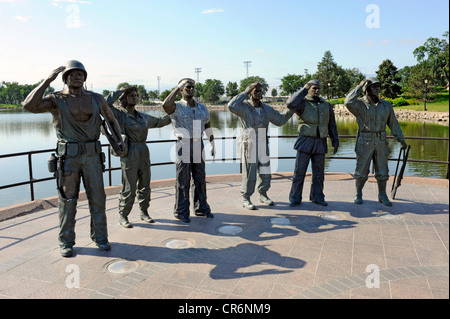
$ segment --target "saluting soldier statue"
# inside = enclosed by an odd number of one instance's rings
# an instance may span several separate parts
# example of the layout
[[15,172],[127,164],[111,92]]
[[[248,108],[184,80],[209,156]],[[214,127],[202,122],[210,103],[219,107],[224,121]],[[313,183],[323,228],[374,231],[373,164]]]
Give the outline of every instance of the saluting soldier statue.
[[[206,106],[194,100],[195,90],[195,80],[186,78],[179,81],[177,86],[164,101],[162,105],[164,110],[170,117],[174,129],[174,133],[177,138],[176,179],[176,200],[174,210],[174,217],[188,224],[190,221],[190,190],[191,176],[193,181],[193,186],[192,190],[193,196],[195,215],[209,218],[213,218],[210,207],[207,201],[206,178],[204,155],[203,132],[209,139],[211,146],[210,150],[213,157],[215,153],[214,136],[211,128],[209,111]],[[180,92],[183,98],[176,103],[176,98]]]
[[[23,103],[25,109],[33,113],[51,112],[53,119],[53,123],[56,129],[57,139],[58,170],[57,177],[59,200],[59,214],[60,226],[59,239],[61,256],[68,257],[73,256],[75,241],[75,216],[80,187],[80,183],[82,179],[87,195],[91,217],[91,238],[101,250],[111,250],[108,238],[105,205],[106,198],[103,180],[103,174],[104,157],[99,140],[102,122],[100,115],[104,114],[112,129],[117,143],[123,148],[123,143],[120,133],[120,128],[102,95],[86,90],[83,86],[87,77],[87,71],[81,62],[73,60],[63,66],[55,69],[50,76],[31,92]],[[45,91],[61,72],[63,81],[67,86],[62,91],[51,93],[44,97]]]
[[311,161],[312,171],[312,183],[309,197],[311,202],[324,206],[328,206],[323,192],[325,173],[325,156],[328,150],[327,137],[330,137],[335,154],[338,150],[339,146],[339,138],[335,118],[334,111],[331,105],[320,96],[321,83],[317,80],[311,80],[305,86],[290,97],[287,102],[287,107],[298,115],[299,121],[298,133],[299,135],[294,147],[297,151],[296,161],[291,190],[289,196],[290,206],[294,207],[301,204],[304,181],[309,163]]
[[271,182],[270,158],[268,144],[268,126],[271,123],[277,126],[283,126],[292,116],[294,112],[287,110],[281,114],[270,106],[261,101],[263,96],[262,84],[255,82],[248,86],[244,91],[233,98],[228,105],[229,110],[240,118],[242,131],[238,141],[238,146],[242,163],[242,183],[241,187],[242,203],[243,207],[250,210],[255,210],[256,206],[252,203],[250,198],[254,192],[257,185],[260,201],[267,205],[273,206],[274,202],[268,197],[267,193],[270,188]]
[[[386,193],[386,188],[389,177],[388,159],[390,152],[386,138],[386,126],[389,127],[395,139],[402,144],[402,148],[406,149],[407,145],[403,137],[403,133],[397,120],[391,103],[379,97],[381,89],[381,82],[372,76],[363,81],[346,96],[345,105],[348,109],[356,118],[358,126],[358,132],[355,150],[357,158],[355,174],[356,182],[356,193],[355,204],[363,204],[362,190],[368,178],[370,165],[371,161],[373,161],[378,188],[378,201],[386,206],[392,206],[392,202],[389,199]],[[362,91],[365,95],[361,98],[358,98]]]
[[[128,150],[126,156],[121,156],[122,180],[122,188],[119,199],[119,223],[125,228],[132,228],[132,224],[129,222],[128,217],[132,209],[136,196],[139,204],[140,214],[140,219],[147,223],[154,223],[148,212],[150,206],[151,196],[150,179],[151,181],[151,162],[149,149],[146,144],[149,129],[162,127],[171,123],[170,117],[166,115],[163,117],[156,117],[137,111],[135,107],[138,102],[138,95],[137,88],[132,86],[126,86],[108,95],[107,102],[115,116],[120,126],[122,134],[124,135]],[[116,108],[114,104],[118,99],[120,103]]]

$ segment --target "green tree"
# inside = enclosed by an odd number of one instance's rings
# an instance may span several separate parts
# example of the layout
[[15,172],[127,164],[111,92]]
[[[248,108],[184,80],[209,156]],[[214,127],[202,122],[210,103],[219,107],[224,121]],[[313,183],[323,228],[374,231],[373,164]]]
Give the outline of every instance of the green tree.
[[399,84],[402,89],[402,92],[404,92],[404,87],[405,89],[406,82],[410,75],[411,71],[411,66],[405,66],[405,67],[399,70],[397,74],[399,77]]
[[293,94],[302,88],[306,83],[304,78],[303,75],[288,74],[281,79],[282,84],[278,87],[281,89],[281,96],[285,96]]
[[159,93],[158,90],[150,90],[149,89],[148,94],[149,99],[155,100],[156,99],[159,97]]
[[[404,93],[402,94],[406,97],[423,98],[425,91],[425,80],[429,81],[428,82],[427,87],[428,93],[432,86],[431,84],[433,77],[433,66],[432,62],[428,61],[424,61],[410,68],[409,76],[406,78],[404,88],[403,87]],[[433,97],[430,94],[429,97]]]
[[226,96],[230,98],[230,99],[239,94],[238,85],[236,82],[228,82],[227,86],[226,87]]
[[142,104],[144,101],[148,101],[149,99],[147,91],[143,85],[134,85],[137,87],[137,91],[139,96],[139,102]]
[[119,83],[117,86],[117,90],[120,90],[122,87],[129,86],[131,85],[127,82],[121,82],[123,83]]
[[278,90],[277,92],[276,88],[273,88],[271,93],[272,97],[277,97],[278,95]]
[[269,88],[269,86],[264,78],[257,76],[251,76],[240,81],[239,92],[243,92],[250,84],[257,82],[261,83],[262,87],[263,94],[264,96],[267,92]]
[[336,86],[337,75],[335,74],[338,67],[337,63],[335,62],[331,52],[329,50],[324,53],[322,60],[318,63],[317,68],[317,72],[313,77],[321,82],[325,87],[329,82],[332,86]]
[[202,98],[207,102],[214,103],[218,102],[220,98],[225,92],[224,86],[223,85],[221,81],[216,79],[207,79],[204,85],[202,94]]
[[195,88],[195,96],[197,99],[201,98],[203,91],[204,86],[203,85],[202,83],[196,83]]
[[401,88],[399,84],[401,78],[398,74],[398,70],[392,62],[392,61],[388,59],[383,61],[379,68],[377,72],[377,78],[381,83],[382,88],[381,92],[381,96],[393,99],[397,98],[401,92]]
[[350,81],[350,89],[358,85],[359,84],[366,78],[364,74],[360,72],[361,71],[357,68],[353,68],[349,69],[345,69],[345,71]]
[[448,84],[449,80],[448,76],[449,72],[449,32],[447,31],[441,36],[444,37],[440,39],[438,38],[430,37],[423,45],[415,49],[413,53],[419,63],[427,61],[432,65],[433,79],[433,84],[436,80],[436,85]]
[[[0,85],[0,104],[9,104],[20,105],[22,101],[24,101],[31,91],[35,89],[38,85],[45,80],[41,80],[41,81],[37,83],[32,85],[28,84],[23,85],[16,82],[8,82],[2,81]],[[45,95],[55,91],[53,87],[49,86],[46,90],[44,94]]]
[[173,89],[169,89],[165,90],[159,95],[159,99],[162,101],[166,99],[168,95],[172,92],[174,88]]

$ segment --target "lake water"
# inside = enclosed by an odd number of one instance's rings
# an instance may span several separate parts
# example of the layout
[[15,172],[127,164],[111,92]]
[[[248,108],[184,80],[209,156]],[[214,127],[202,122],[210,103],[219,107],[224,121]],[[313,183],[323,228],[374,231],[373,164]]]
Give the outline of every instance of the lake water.
[[[0,110],[0,155],[47,149],[54,149],[56,144],[56,136],[50,113],[34,114],[24,111]],[[217,155],[216,161],[222,158],[232,159],[236,157],[236,150],[235,141],[230,139],[223,141],[219,140],[220,137],[231,137],[239,135],[239,119],[230,112],[223,110],[211,110],[211,123],[215,131]],[[411,146],[410,159],[421,160],[447,161],[448,141],[412,140],[406,140]],[[0,159],[0,186],[27,181],[28,175],[27,156]],[[412,122],[400,122],[405,136],[414,137],[449,137],[449,127],[440,125]],[[446,165],[425,163],[409,163],[405,172],[406,176],[445,178],[446,174]],[[0,190],[0,207],[4,207],[30,200],[29,185]],[[293,147],[296,138],[270,138],[270,145],[271,157],[295,157],[296,153]],[[174,142],[165,143],[149,144],[152,163],[173,162]],[[206,169],[208,175],[239,173],[239,161],[228,160],[224,162],[207,162]],[[341,172],[354,173],[355,160],[327,159],[326,164],[326,172]],[[33,173],[35,179],[50,177],[47,168],[47,160],[51,153],[33,155]],[[275,136],[297,135],[297,119],[295,115],[287,124],[280,128],[270,125],[268,135]],[[35,199],[56,196],[56,185],[54,180],[35,184]],[[170,165],[152,167],[152,180],[175,178],[175,165]],[[340,135],[357,135],[357,122],[352,118],[338,119],[338,130]],[[354,149],[355,139],[341,138],[339,152],[333,156],[341,157],[355,157]],[[165,140],[174,139],[171,125],[162,128],[149,130],[149,140]],[[295,160],[291,159],[271,160],[272,172],[293,172]],[[390,158],[397,158],[400,150],[400,144],[391,139],[389,143],[392,152]],[[112,172],[112,185],[121,185],[121,170]],[[112,167],[120,167],[119,158],[112,157]],[[147,110],[146,113],[156,116],[164,114],[157,110]],[[396,163],[390,161],[390,173],[395,174]],[[104,174],[105,180],[105,185],[109,185],[108,174]],[[103,135],[100,142],[107,144],[107,139]]]

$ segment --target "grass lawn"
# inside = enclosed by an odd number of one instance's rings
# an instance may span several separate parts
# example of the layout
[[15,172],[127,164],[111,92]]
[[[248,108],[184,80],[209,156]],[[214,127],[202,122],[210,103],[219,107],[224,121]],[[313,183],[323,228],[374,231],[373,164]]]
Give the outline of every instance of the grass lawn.
[[[427,110],[427,111],[444,112],[449,112],[449,94],[450,93],[446,92],[444,93],[438,94],[435,98],[433,102],[427,102],[426,106]],[[424,109],[424,103],[422,102],[421,101],[419,105],[410,105],[398,107],[395,107],[395,109],[405,109],[419,111],[423,111]]]

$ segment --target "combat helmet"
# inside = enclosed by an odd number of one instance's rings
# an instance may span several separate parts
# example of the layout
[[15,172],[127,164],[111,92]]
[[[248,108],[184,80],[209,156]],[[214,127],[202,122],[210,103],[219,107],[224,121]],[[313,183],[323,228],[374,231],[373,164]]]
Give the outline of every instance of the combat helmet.
[[76,60],[71,60],[67,62],[65,66],[66,67],[62,74],[62,78],[64,83],[66,83],[66,80],[69,72],[73,70],[79,70],[83,71],[85,76],[85,81],[87,78],[87,72],[83,64],[80,62]]
[[316,85],[320,87],[321,87],[321,84],[319,80],[313,79],[311,80],[306,84]]
[[377,78],[373,77],[369,77],[365,80],[368,82],[364,85],[363,90],[363,92],[366,93],[368,88],[373,85],[376,84],[380,84],[381,86],[381,83]]

